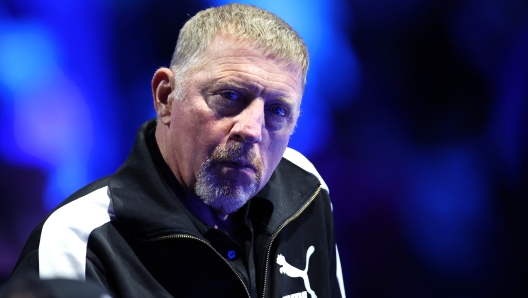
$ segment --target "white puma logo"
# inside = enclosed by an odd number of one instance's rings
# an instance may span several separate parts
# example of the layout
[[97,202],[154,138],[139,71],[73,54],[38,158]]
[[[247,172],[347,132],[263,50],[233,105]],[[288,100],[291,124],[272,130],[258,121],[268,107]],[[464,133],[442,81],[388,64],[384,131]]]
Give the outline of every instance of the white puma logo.
[[304,270],[299,269],[294,267],[287,262],[282,254],[278,254],[276,262],[283,267],[278,270],[282,274],[286,274],[290,277],[294,278],[296,277],[300,277],[303,279],[306,289],[310,294],[312,298],[317,298],[315,292],[311,289],[310,284],[307,273],[308,273],[309,259],[315,249],[314,246],[310,246],[307,251],[306,258],[306,266]]

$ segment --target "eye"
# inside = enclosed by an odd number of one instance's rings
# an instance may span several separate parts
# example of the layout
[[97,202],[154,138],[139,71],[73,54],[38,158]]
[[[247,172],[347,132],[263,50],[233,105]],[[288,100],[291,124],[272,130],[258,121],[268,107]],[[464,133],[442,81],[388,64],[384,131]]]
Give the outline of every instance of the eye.
[[220,93],[220,95],[226,99],[231,100],[238,100],[239,98],[238,94],[232,91],[225,91]]
[[239,92],[227,89],[214,92],[207,96],[207,102],[209,107],[217,113],[222,116],[228,116],[233,115],[239,113],[243,109],[246,104],[246,100],[243,94],[239,93]]
[[275,131],[280,129],[284,127],[288,123],[292,120],[290,113],[290,110],[282,105],[272,105],[267,108],[266,115],[266,125],[270,131]]
[[274,106],[270,108],[270,111],[274,114],[278,116],[282,117],[286,116],[287,112],[287,109],[281,106]]

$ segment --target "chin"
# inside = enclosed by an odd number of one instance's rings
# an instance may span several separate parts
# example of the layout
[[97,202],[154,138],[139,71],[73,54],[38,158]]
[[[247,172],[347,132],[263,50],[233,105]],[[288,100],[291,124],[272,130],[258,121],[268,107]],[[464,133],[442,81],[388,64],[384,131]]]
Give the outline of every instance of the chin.
[[245,187],[238,185],[238,181],[228,180],[220,182],[216,181],[213,183],[206,183],[212,181],[202,181],[198,180],[195,186],[195,193],[206,205],[224,214],[230,214],[236,211],[240,208],[245,205],[246,202],[256,194],[258,187],[258,183],[253,183]]
[[231,214],[235,212],[245,205],[249,198],[247,199],[228,199],[226,200],[218,199],[210,203],[212,203],[210,207],[219,212],[222,214]]

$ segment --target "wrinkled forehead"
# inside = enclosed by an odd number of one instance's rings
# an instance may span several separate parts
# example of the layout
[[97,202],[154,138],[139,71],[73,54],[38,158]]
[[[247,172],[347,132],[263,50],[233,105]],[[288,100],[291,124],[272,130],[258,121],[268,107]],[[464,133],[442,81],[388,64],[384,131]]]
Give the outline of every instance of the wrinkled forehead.
[[248,57],[257,57],[264,60],[271,61],[280,69],[291,77],[294,81],[298,82],[300,86],[299,91],[301,97],[304,90],[304,83],[302,65],[298,62],[283,58],[279,58],[276,54],[262,46],[251,40],[242,38],[238,38],[228,34],[220,33],[222,34],[216,34],[204,51],[202,58],[202,67],[209,61],[229,56],[235,52],[240,55],[245,55]]
[[276,63],[292,69],[293,70],[298,70],[302,76],[302,67],[301,62],[292,57],[288,57],[287,55],[281,55],[277,50],[270,46],[266,44],[261,44],[256,41],[246,38],[237,37],[231,34],[224,33],[222,32],[218,32],[213,36],[205,49],[205,53],[213,47],[216,47],[236,49],[245,48],[252,51],[257,51],[264,56],[275,61]]

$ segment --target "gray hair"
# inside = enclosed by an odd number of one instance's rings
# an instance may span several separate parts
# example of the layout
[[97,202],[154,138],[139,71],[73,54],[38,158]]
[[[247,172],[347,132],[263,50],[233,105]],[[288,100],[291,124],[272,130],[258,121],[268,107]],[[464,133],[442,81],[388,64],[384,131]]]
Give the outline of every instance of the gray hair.
[[308,68],[308,53],[306,45],[296,31],[275,14],[251,5],[231,3],[223,6],[211,8],[198,12],[195,16],[188,20],[180,31],[176,47],[172,58],[170,67],[175,75],[176,98],[182,98],[181,90],[182,84],[190,75],[191,70],[198,68],[204,63],[203,56],[208,46],[218,34],[227,34],[243,41],[249,41],[251,45],[271,56],[277,61],[301,68],[302,73],[303,89],[306,82],[306,76]]

